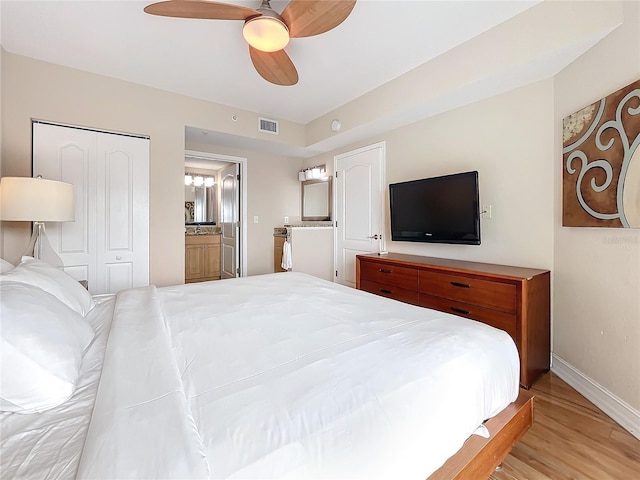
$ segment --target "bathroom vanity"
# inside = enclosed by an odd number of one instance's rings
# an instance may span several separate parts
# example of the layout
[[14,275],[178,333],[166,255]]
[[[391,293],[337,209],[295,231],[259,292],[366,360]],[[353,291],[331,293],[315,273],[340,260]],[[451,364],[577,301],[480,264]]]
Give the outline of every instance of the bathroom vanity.
[[220,279],[220,233],[202,233],[200,234],[189,234],[185,235],[185,283],[190,283]]

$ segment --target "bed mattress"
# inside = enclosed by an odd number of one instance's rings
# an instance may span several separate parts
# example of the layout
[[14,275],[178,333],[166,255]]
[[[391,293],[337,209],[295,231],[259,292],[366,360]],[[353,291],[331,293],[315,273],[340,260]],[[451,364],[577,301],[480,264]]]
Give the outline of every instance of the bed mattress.
[[99,389],[78,472],[78,478],[396,478],[424,480],[454,454],[485,419],[492,417],[517,398],[519,371],[517,350],[508,334],[484,324],[390,300],[297,273],[285,273],[156,289],[151,287],[119,293]]

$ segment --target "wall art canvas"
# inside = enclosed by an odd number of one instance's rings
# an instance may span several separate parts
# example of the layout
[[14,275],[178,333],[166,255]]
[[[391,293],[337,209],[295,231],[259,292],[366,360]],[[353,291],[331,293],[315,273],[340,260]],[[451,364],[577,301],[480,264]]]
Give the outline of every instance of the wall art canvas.
[[623,88],[565,118],[563,122],[563,226],[584,227],[640,228],[640,79]]

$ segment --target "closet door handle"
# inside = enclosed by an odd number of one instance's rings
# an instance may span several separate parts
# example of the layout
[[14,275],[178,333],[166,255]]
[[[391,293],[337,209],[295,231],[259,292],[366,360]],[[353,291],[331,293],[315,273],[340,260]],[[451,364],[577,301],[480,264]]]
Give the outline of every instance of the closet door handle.
[[381,268],[380,267],[379,272],[387,274],[391,274],[392,272],[392,270],[387,269],[383,269]]
[[451,285],[454,286],[462,288],[469,288],[472,287],[468,284],[466,284],[458,282],[450,282]]
[[472,312],[465,310],[454,307],[450,307],[451,310],[457,313],[460,313],[466,315],[468,315]]

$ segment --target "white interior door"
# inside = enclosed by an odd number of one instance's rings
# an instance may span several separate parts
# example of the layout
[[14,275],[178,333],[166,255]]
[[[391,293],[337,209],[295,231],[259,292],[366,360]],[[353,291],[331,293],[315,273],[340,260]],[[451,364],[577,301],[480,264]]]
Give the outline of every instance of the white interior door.
[[384,173],[385,143],[379,143],[334,157],[336,196],[336,246],[335,250],[336,282],[354,287],[356,283],[356,255],[361,254],[378,252],[384,249],[385,242],[383,238]]
[[65,271],[78,280],[88,280],[90,293],[114,293],[125,288],[149,285],[149,140],[144,138],[42,123],[33,123],[33,174],[56,180],[65,181],[74,184],[75,222],[53,223],[46,226],[52,245],[63,261]]
[[234,278],[239,274],[238,264],[239,248],[238,242],[239,234],[239,185],[239,164],[231,164],[220,171],[221,199],[221,279]]

